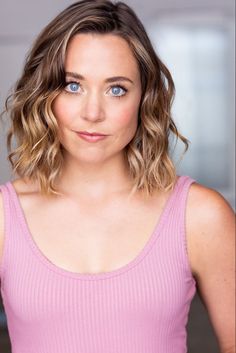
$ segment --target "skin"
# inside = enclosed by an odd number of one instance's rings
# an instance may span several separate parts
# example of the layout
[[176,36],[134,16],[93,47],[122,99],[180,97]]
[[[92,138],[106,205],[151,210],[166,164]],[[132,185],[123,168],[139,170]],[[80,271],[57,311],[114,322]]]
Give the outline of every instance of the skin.
[[191,263],[192,271],[197,283],[197,290],[207,311],[218,341],[221,353],[235,353],[235,214],[232,208],[222,196],[216,191],[196,183],[190,188],[186,213],[186,233],[188,241],[188,252]]
[[[65,165],[63,175],[59,182],[60,189],[65,191],[65,186],[68,185],[68,179],[73,188],[73,194],[86,195],[93,197],[103,197],[115,191],[132,184],[124,157],[124,148],[131,140],[135,134],[137,127],[139,105],[141,97],[141,83],[138,65],[126,41],[118,36],[108,35],[79,34],[72,38],[68,48],[65,63],[65,71],[82,75],[84,79],[79,80],[69,73],[66,77],[66,83],[70,82],[55,100],[52,108],[60,128],[60,141],[64,147]],[[94,143],[89,143],[79,138],[74,131],[84,131],[104,133],[108,135],[105,140]],[[116,80],[112,83],[107,83],[106,79],[119,76],[126,77],[131,81]],[[123,86],[127,91],[126,93],[119,85]]]
[[[76,201],[75,204],[85,205],[89,201],[86,211],[92,212],[91,201],[96,201],[95,205],[99,204],[99,219],[104,209],[109,204],[108,220],[112,211],[116,217],[126,207],[124,201],[130,189],[131,182],[124,159],[124,148],[134,136],[137,126],[138,111],[141,95],[141,87],[140,76],[137,64],[127,43],[121,38],[110,35],[101,35],[81,34],[74,37],[71,41],[67,51],[65,66],[66,71],[81,74],[85,80],[80,80],[81,86],[67,86],[56,99],[52,107],[60,129],[60,140],[64,148],[65,163],[63,172],[57,187],[67,195],[67,206],[64,199],[61,204],[64,219],[66,212],[73,214],[70,200]],[[186,208],[186,227],[187,249],[191,270],[197,282],[197,288],[201,298],[206,307],[222,353],[235,353],[235,323],[234,319],[235,307],[235,265],[234,260],[235,238],[235,216],[232,209],[224,198],[216,191],[194,182],[190,188]],[[109,135],[105,140],[91,144],[80,139],[74,131],[85,130],[105,133]],[[121,99],[113,96],[124,92],[117,89],[111,91],[111,84],[105,83],[106,79],[115,76],[126,76],[134,83],[126,82],[121,82],[128,91]],[[0,254],[2,250],[4,228],[3,221],[3,207],[2,198],[0,193]],[[29,192],[30,186],[17,179],[14,184],[18,194]],[[162,198],[159,192],[155,196],[154,212],[166,201],[168,194]],[[118,195],[120,204],[117,208],[112,207],[107,200],[117,200]],[[141,202],[137,208],[137,200],[134,200],[133,207],[127,206],[127,213],[129,209],[139,210]],[[43,200],[42,207],[38,207],[34,214],[46,206]],[[77,82],[73,77],[68,76],[68,81]],[[112,83],[112,85],[122,84],[119,80]],[[144,220],[146,230],[148,219]],[[32,209],[31,200],[29,209]]]

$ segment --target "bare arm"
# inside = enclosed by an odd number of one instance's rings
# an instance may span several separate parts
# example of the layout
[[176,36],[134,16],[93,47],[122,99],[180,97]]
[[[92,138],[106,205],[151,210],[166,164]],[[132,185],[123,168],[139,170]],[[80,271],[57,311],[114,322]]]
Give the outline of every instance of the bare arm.
[[197,288],[203,303],[206,308],[222,353],[235,353],[235,267],[235,216],[233,210],[223,197],[219,193],[198,184],[193,184],[190,189],[188,206],[186,213],[186,222],[189,252],[193,273],[197,283]]

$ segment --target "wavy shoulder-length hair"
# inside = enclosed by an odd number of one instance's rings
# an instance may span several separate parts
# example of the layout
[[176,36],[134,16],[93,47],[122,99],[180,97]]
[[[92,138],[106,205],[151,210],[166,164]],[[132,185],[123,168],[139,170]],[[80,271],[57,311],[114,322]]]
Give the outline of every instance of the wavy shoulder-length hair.
[[[80,33],[112,34],[121,37],[127,41],[139,66],[142,88],[142,95],[139,108],[138,123],[136,134],[124,150],[133,182],[133,191],[143,189],[149,195],[156,189],[168,190],[173,188],[176,178],[176,170],[170,155],[170,133],[178,140],[180,138],[185,145],[185,152],[188,148],[188,140],[179,133],[171,115],[171,108],[175,92],[173,80],[169,71],[157,55],[145,30],[142,23],[132,9],[125,3],[106,0],[85,0],[74,3],[64,10],[45,27],[36,39],[26,58],[25,63],[21,77],[16,83],[12,94],[10,94],[5,103],[5,113],[10,117],[11,125],[7,135],[8,160],[10,161],[14,173],[38,182],[42,193],[47,195],[60,194],[56,187],[56,181],[63,168],[63,150],[59,138],[57,121],[52,109],[53,101],[62,90],[65,84],[65,76],[64,65],[67,46],[72,37]],[[13,136],[18,144],[12,149]]]

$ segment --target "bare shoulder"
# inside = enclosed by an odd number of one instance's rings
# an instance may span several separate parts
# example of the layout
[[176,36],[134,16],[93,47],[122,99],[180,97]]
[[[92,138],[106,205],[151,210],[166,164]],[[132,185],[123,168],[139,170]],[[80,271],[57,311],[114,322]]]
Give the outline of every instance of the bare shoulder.
[[199,184],[194,184],[190,187],[186,215],[186,228],[188,248],[192,270],[197,283],[197,290],[206,308],[218,341],[221,352],[235,352],[235,322],[233,313],[235,312],[235,213],[229,204],[221,194],[214,190],[205,187]]
[[209,188],[197,183],[193,183],[190,188],[189,193],[187,211],[187,216],[189,220],[192,225],[196,224],[200,225],[201,223],[205,227],[210,228],[214,227],[216,228],[220,225],[227,225],[228,221],[232,221],[234,217],[234,212],[232,208],[226,199],[217,191],[213,189]]
[[[214,248],[217,246],[221,247],[228,246],[233,246],[234,239],[235,217],[234,211],[226,199],[217,191],[197,183],[193,183],[190,188],[188,198],[186,214],[186,228],[189,245],[190,258],[192,262],[193,272],[198,272],[201,265],[205,261],[211,261],[211,249],[214,256]],[[204,258],[204,254],[208,253],[208,257]]]

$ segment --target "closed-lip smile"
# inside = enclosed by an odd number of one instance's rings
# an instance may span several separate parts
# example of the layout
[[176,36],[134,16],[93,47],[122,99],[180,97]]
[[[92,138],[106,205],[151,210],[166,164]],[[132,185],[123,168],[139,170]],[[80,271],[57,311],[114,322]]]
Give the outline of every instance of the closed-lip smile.
[[106,135],[101,133],[95,132],[80,131],[77,132],[84,135],[95,136],[106,136]]
[[94,132],[90,133],[86,131],[79,131],[75,133],[79,136],[79,138],[84,140],[88,142],[89,143],[95,143],[100,141],[106,139],[107,136],[108,138],[108,135],[100,134],[102,133]]

